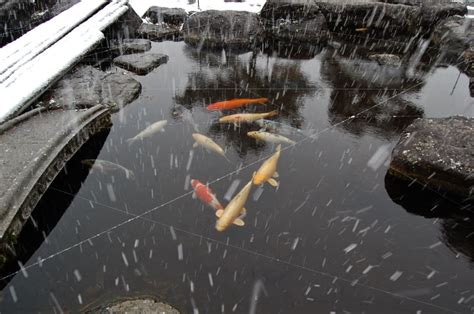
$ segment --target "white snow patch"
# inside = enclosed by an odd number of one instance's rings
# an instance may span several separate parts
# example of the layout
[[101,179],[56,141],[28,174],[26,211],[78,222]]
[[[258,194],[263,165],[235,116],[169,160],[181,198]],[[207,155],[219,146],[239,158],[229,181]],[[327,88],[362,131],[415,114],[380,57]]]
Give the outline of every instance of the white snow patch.
[[[189,4],[189,0],[177,0],[173,1],[165,0],[130,0],[129,3],[140,17],[152,6],[166,7],[171,8],[180,8],[184,9],[188,12],[194,11],[217,10],[225,10],[246,11],[255,13],[259,13],[267,0],[245,0],[245,2],[226,2],[223,0],[196,0],[194,4]],[[197,6],[199,1],[199,7]]]

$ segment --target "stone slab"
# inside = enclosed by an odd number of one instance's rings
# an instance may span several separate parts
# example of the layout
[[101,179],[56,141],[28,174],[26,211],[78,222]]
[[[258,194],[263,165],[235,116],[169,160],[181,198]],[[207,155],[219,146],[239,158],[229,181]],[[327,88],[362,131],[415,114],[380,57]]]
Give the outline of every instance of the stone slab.
[[162,64],[167,63],[168,59],[167,55],[156,53],[147,53],[143,54],[136,54],[124,55],[114,58],[114,64],[125,69],[133,72],[140,75],[146,75],[154,69]]

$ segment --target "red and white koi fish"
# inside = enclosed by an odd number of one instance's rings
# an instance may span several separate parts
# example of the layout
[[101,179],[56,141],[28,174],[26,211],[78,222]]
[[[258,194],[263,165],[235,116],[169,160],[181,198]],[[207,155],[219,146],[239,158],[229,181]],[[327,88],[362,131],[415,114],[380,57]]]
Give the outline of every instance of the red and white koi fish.
[[198,180],[192,178],[191,183],[191,184],[194,190],[196,196],[204,203],[209,206],[210,206],[216,210],[220,210],[225,209],[217,199],[215,195],[210,188],[203,184]]

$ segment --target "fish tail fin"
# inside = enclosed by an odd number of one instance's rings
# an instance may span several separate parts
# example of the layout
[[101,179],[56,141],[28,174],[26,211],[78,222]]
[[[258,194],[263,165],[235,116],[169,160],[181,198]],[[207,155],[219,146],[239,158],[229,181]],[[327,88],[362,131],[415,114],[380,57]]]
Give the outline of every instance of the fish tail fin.
[[278,115],[278,110],[274,110],[270,112],[268,112],[267,117],[272,117]]
[[127,178],[128,179],[135,180],[136,177],[135,176],[134,172],[130,170],[127,170],[126,174]]
[[268,102],[268,98],[259,98],[255,100],[257,101],[256,102],[261,104],[266,103]]
[[278,144],[277,148],[276,146],[276,151],[279,152],[281,151],[281,144]]
[[134,138],[130,138],[126,140],[126,144],[127,143],[129,147],[133,144],[134,140]]
[[289,144],[291,145],[295,145],[298,143],[292,140],[289,140]]

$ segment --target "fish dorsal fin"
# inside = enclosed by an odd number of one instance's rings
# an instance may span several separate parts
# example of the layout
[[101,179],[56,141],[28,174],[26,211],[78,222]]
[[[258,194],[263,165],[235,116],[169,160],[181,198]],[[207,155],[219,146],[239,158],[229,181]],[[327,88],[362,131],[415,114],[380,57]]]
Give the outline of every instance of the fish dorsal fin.
[[276,170],[273,175],[273,178],[279,178],[279,174]]
[[242,226],[241,227],[245,225],[245,223],[242,219],[238,218],[237,218],[233,221],[233,225],[234,224],[238,226]]
[[275,179],[271,178],[267,180],[268,183],[274,187],[278,187],[278,183]]
[[192,198],[195,199],[197,198],[197,196],[195,192],[192,193]]
[[219,218],[223,215],[224,211],[225,210],[219,209],[221,210],[217,210],[215,213],[218,218]]

